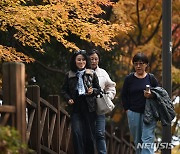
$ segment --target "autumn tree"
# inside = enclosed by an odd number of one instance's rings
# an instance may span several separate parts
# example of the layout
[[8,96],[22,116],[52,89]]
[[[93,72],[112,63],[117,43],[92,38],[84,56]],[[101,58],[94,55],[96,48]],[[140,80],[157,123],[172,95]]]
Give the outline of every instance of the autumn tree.
[[[113,13],[111,17],[111,21],[115,23],[120,23],[123,11],[125,15],[124,17],[134,26],[134,30],[130,31],[127,35],[127,37],[121,37],[121,35],[117,36],[118,44],[114,50],[112,56],[116,65],[116,70],[114,70],[114,74],[119,77],[116,80],[117,86],[120,92],[125,75],[132,71],[132,59],[133,55],[139,51],[146,53],[149,57],[150,63],[149,71],[155,74],[159,81],[160,85],[162,80],[162,58],[161,60],[162,54],[162,0],[150,0],[152,1],[144,0],[126,0],[122,1],[118,1],[113,8]],[[172,56],[173,57],[172,62],[173,62],[172,69],[172,83],[173,95],[172,99],[180,94],[179,90],[180,82],[180,78],[178,77],[180,74],[179,63],[180,59],[179,50],[179,13],[178,9],[180,5],[179,0],[173,0],[172,3],[173,8],[172,19],[172,39],[173,43]],[[128,134],[127,127],[128,126],[123,124],[125,124],[125,115],[122,111],[121,105],[117,110],[113,117],[114,122],[119,122],[118,126],[121,125],[125,127],[119,127],[121,130],[121,135]],[[180,111],[179,104],[175,104],[175,109],[177,114],[177,118],[173,126],[173,134],[176,134],[178,131],[178,125],[176,125],[179,120]],[[121,12],[117,11],[121,8]]]
[[[52,79],[51,73],[57,73],[64,74],[68,68],[68,61],[71,51],[81,48],[87,48],[90,44],[93,46],[98,46],[107,51],[111,50],[116,43],[114,37],[120,33],[124,36],[131,27],[129,23],[122,22],[118,24],[114,23],[114,24],[102,17],[107,14],[106,13],[107,8],[112,8],[114,4],[108,0],[42,0],[38,1],[32,0],[4,0],[0,2],[0,52],[1,62],[6,61],[13,61],[31,63],[26,65],[29,76],[34,76],[34,74],[38,74],[38,83],[42,85],[46,92],[51,92],[58,93],[59,89],[53,81],[62,82],[62,75],[57,74],[56,79]],[[36,68],[32,71],[31,65]],[[43,71],[48,71],[45,73],[41,72],[43,67]],[[51,86],[51,90],[47,88],[45,88]],[[43,77],[49,74],[49,77]]]
[[[113,5],[109,0],[93,0],[95,1],[87,0],[58,0],[50,1],[44,0],[40,1],[38,6],[36,2],[29,0],[30,1],[18,0],[5,0],[0,2],[0,9],[1,7],[0,16],[0,24],[1,36],[11,37],[14,42],[6,42],[8,38],[1,38],[1,48],[9,53],[9,59],[12,54],[12,61],[15,53],[11,54],[12,53],[8,47],[14,47],[15,51],[17,44],[22,47],[31,47],[35,51],[39,52],[44,53],[45,51],[43,46],[46,42],[51,43],[51,39],[54,38],[64,46],[68,50],[77,49],[81,47],[77,43],[74,39],[70,38],[70,36],[74,35],[74,37],[87,42],[92,43],[96,46],[100,46],[106,50],[110,50],[115,42],[113,39],[118,33],[127,32],[129,27],[122,23],[121,25],[117,24],[112,24],[109,22],[98,17],[105,12],[101,6],[109,7]],[[25,53],[21,47],[21,52],[31,56],[31,53]],[[3,57],[4,60],[8,60],[5,55]],[[1,49],[1,55],[4,55]],[[25,57],[24,55],[21,56]]]
[[[92,47],[97,47],[101,53],[101,66],[107,70],[111,77],[117,84],[117,93],[115,101],[117,107],[112,114],[112,119],[117,127],[122,130],[121,134],[128,136],[127,122],[120,102],[120,93],[125,75],[132,71],[132,65],[131,60],[134,54],[139,51],[145,52],[148,56],[150,60],[150,72],[154,73],[161,83],[162,61],[161,57],[162,49],[162,0],[74,0],[2,0],[0,3],[0,51],[1,63],[4,61],[12,61],[27,62],[26,67],[27,74],[31,77],[35,76],[38,85],[42,88],[44,97],[48,94],[59,94],[61,84],[63,81],[64,74],[68,69],[68,61],[72,51],[78,49],[88,49]],[[172,38],[173,44],[172,57],[173,63],[172,68],[173,90],[173,96],[178,96],[179,92],[178,88],[180,84],[179,73],[179,36],[180,32],[179,17],[179,8],[180,2],[177,0],[172,0],[173,11],[172,22]],[[180,112],[179,105],[176,107],[177,119],[173,128],[174,134],[177,130],[177,126]]]
[[[125,1],[118,1],[113,9],[113,13],[111,20],[117,24],[121,18],[120,17],[123,11],[126,15],[126,19],[134,25],[134,30],[130,31],[127,35],[127,37],[118,37],[119,41],[119,45],[117,50],[121,53],[120,56],[121,56],[120,63],[123,67],[127,69],[126,74],[131,71],[132,65],[131,60],[133,55],[138,51],[144,52],[149,56],[150,60],[150,71],[156,75],[157,75],[158,79],[162,79],[159,75],[162,71],[161,61],[162,47],[162,0],[154,0],[150,1],[146,0],[129,0]],[[172,34],[173,48],[172,52],[173,58],[173,70],[175,66],[176,70],[180,66],[176,63],[180,60],[179,53],[179,43],[180,45],[179,36],[179,14],[178,9],[180,4],[178,0],[173,0],[172,5],[173,3],[172,26]],[[173,78],[173,82],[180,83],[178,80]],[[124,9],[120,12],[118,12],[119,8]]]

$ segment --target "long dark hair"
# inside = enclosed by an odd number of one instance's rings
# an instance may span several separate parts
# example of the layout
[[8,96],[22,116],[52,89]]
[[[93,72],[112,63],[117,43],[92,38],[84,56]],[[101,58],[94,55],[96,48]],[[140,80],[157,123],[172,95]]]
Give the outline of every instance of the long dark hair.
[[90,69],[91,67],[89,57],[87,55],[85,50],[79,50],[75,52],[74,52],[71,58],[70,63],[70,69],[71,71],[76,72],[78,69],[76,65],[76,64],[75,60],[78,55],[82,55],[85,59],[86,60],[86,64],[85,68]]

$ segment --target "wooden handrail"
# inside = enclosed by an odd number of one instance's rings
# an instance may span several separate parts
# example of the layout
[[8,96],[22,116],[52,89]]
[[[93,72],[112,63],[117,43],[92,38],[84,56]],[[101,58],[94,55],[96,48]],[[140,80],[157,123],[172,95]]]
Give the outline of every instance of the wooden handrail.
[[48,107],[48,108],[57,113],[57,109],[47,101],[44,99],[40,97],[40,102],[43,104],[40,104]]
[[[72,143],[70,116],[66,110],[60,105],[60,97],[57,95],[50,95],[48,101],[40,97],[40,88],[36,85],[32,85],[27,87],[27,92],[25,89],[25,69],[23,64],[17,63],[6,63],[3,67],[3,104],[0,108],[0,115],[1,113],[0,122],[1,125],[8,125],[15,126],[18,130],[22,138],[22,141],[27,143],[31,149],[32,149],[38,154],[48,153],[53,154],[74,154]],[[132,143],[128,143],[124,138],[118,138],[111,130],[106,132],[106,138],[108,153],[109,154],[117,153],[130,154],[134,153],[135,149]],[[25,97],[25,90],[27,95]]]
[[16,111],[16,107],[11,105],[3,105],[1,106],[0,107],[0,112],[4,113],[2,112],[7,113],[7,112],[10,113],[15,113]]

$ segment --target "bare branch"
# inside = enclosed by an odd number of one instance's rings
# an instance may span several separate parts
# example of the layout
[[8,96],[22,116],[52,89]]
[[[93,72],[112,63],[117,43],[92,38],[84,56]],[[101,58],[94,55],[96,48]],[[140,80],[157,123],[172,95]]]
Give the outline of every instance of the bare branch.
[[136,42],[130,34],[127,34],[133,43],[137,46],[137,43]]
[[178,41],[178,44],[177,42],[174,46],[173,44],[172,52],[174,52],[176,48],[178,48],[180,45],[180,41]]
[[65,72],[63,70],[59,69],[52,68],[47,66],[41,62],[37,60],[35,60],[35,62],[42,66],[44,68],[49,71],[54,72],[65,74]]
[[159,28],[160,22],[161,24],[162,15],[161,15],[157,24],[154,30],[151,34],[146,41],[145,40],[143,44],[147,44],[153,37],[155,35]]
[[180,24],[179,24],[175,26],[172,32],[172,36],[180,26]]
[[142,34],[142,27],[140,21],[139,8],[139,0],[137,0],[136,7],[137,12],[136,10],[137,15],[137,19],[138,23],[137,23],[139,30],[139,35],[137,37],[137,44],[140,44],[141,40],[140,41]]

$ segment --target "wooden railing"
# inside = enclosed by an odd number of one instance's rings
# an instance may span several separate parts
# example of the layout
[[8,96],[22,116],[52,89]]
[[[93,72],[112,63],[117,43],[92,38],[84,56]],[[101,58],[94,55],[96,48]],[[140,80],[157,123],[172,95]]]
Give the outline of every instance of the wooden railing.
[[[48,97],[48,101],[40,97],[40,90],[39,86],[35,85],[29,86],[25,91],[25,66],[20,63],[4,63],[3,66],[3,104],[0,108],[1,117],[0,118],[0,125],[8,125],[16,127],[20,134],[23,142],[28,144],[30,148],[34,150],[38,154],[74,154],[73,149],[71,136],[70,115],[61,107],[60,102],[60,97],[57,95],[51,95]],[[106,131],[106,139],[108,154],[134,154],[134,146],[123,138],[119,139],[112,131]]]
[[135,148],[133,144],[134,143],[129,142],[122,137],[120,138],[115,135],[113,135],[115,134],[111,131],[108,132],[106,129],[106,141],[108,154],[134,154],[135,152]]
[[29,147],[35,150],[38,154],[40,153],[44,154],[45,153],[74,153],[69,151],[72,150],[72,147],[68,147],[71,145],[70,142],[71,135],[70,118],[69,114],[60,106],[60,100],[59,96],[55,95],[53,95],[49,96],[49,100],[47,101],[40,97],[40,88],[36,85],[28,87],[27,92],[27,100],[26,98],[27,105],[27,136],[27,140]]
[[26,113],[25,94],[25,68],[24,64],[20,63],[4,63],[2,72],[3,74],[3,79],[2,77],[3,83],[2,82],[3,87],[2,94],[3,94],[2,98],[3,100],[3,104],[0,108],[1,115],[0,120],[0,124],[4,126],[4,125],[8,125],[16,127],[20,134],[21,138],[23,142],[26,142]]

